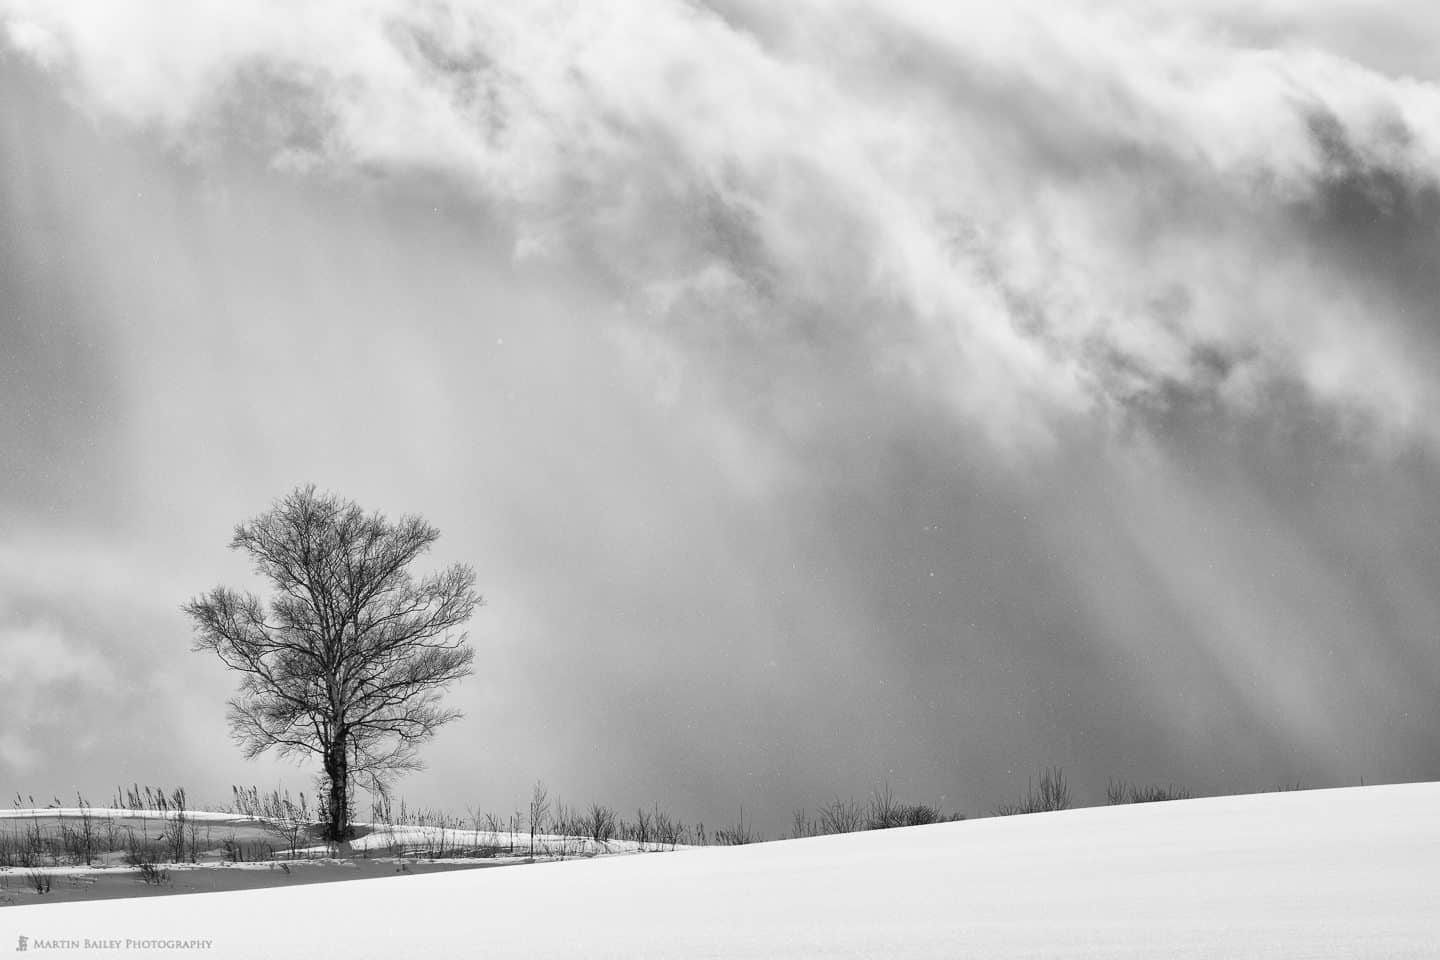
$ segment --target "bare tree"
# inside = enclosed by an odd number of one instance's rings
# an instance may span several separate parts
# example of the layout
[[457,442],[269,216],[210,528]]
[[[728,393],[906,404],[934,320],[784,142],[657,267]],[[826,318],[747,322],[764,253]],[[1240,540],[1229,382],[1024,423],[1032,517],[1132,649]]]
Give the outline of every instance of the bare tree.
[[550,806],[548,790],[541,781],[537,781],[533,788],[529,808],[530,854],[533,859],[535,852],[535,839],[538,834],[543,833],[550,811]]
[[333,494],[319,494],[313,485],[296,489],[265,513],[236,527],[230,548],[245,551],[276,590],[268,605],[255,595],[218,587],[184,606],[196,630],[195,650],[212,650],[224,664],[242,674],[239,694],[228,703],[231,732],[250,758],[274,747],[283,755],[318,755],[324,768],[326,839],[346,840],[351,818],[352,779],[365,774],[381,782],[398,773],[419,768],[417,747],[460,713],[440,706],[442,688],[470,673],[474,653],[458,630],[482,601],[474,590],[474,571],[460,564],[416,580],[406,569],[438,539],[438,530],[410,514],[393,523]]
[[614,836],[616,828],[616,814],[614,810],[601,804],[592,803],[589,809],[589,813],[583,818],[585,823],[585,831],[596,843],[606,843]]

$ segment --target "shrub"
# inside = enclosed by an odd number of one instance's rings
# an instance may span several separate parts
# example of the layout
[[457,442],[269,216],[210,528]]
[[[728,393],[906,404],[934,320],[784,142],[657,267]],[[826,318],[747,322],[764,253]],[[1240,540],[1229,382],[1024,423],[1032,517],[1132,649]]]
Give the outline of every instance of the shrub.
[[932,824],[944,821],[946,819],[938,807],[921,803],[904,805],[899,808],[898,815],[902,826],[912,826]]
[[535,853],[535,842],[537,835],[542,833],[550,811],[549,791],[541,781],[537,781],[533,788],[529,808],[529,816],[528,820],[530,841],[530,855],[533,859]]
[[964,814],[945,814],[938,805],[922,803],[902,803],[896,800],[887,782],[874,792],[866,806],[862,807],[852,799],[843,800],[838,797],[817,809],[813,818],[803,808],[795,810],[792,815],[792,837],[805,837],[849,833],[858,831],[922,825],[963,820]]
[[39,822],[38,815],[32,815],[25,825],[24,832],[20,838],[19,857],[22,866],[28,868],[42,865],[55,859],[52,838],[47,836]]
[[178,864],[186,859],[188,830],[192,820],[187,810],[185,790],[178,787],[170,798],[160,797],[167,811],[162,841],[165,845],[168,859]]
[[[296,858],[304,841],[309,839],[311,826],[317,822],[315,812],[309,807],[307,797],[301,790],[296,801],[287,790],[283,793],[277,788],[262,794],[255,786],[243,787],[232,785],[232,810],[239,815],[262,822],[266,830],[282,842],[290,857]],[[388,795],[385,799],[384,822],[390,823]]]
[[7,826],[0,828],[0,867],[10,868],[14,866],[20,861],[21,847],[18,836]]
[[865,820],[864,812],[854,800],[843,801],[837,797],[828,804],[818,810],[818,827],[822,833],[831,834],[847,833],[859,830],[864,826]]
[[238,863],[273,859],[276,852],[275,848],[272,844],[256,841],[248,843],[238,839],[232,833],[227,837],[222,839],[223,857],[227,861]]
[[740,807],[739,817],[736,823],[732,828],[717,830],[714,834],[714,843],[721,845],[745,845],[762,841],[762,837],[754,832],[752,826],[745,824],[743,806]]
[[1113,779],[1108,783],[1106,793],[1107,803],[1111,805],[1122,804],[1159,802],[1192,798],[1192,794],[1187,790],[1180,789],[1172,785],[1167,786],[1153,785],[1142,786],[1122,780]]
[[67,854],[78,863],[91,864],[94,857],[97,837],[95,819],[91,813],[90,806],[77,792],[77,804],[79,812],[78,825],[73,827],[63,824],[61,828],[62,842]]
[[1057,811],[1067,809],[1071,802],[1068,785],[1062,769],[1058,767],[1042,769],[1038,784],[1032,779],[1028,784],[1026,793],[1014,804],[1003,804],[996,808],[996,816],[1002,816]]
[[601,804],[592,803],[585,817],[584,834],[598,843],[606,843],[615,836],[617,818],[614,810]]
[[654,812],[654,833],[656,842],[663,846],[667,846],[672,850],[681,843],[686,834],[686,828],[682,822],[659,810],[657,805]]
[[50,892],[52,885],[52,879],[49,874],[37,869],[31,869],[26,874],[26,881],[29,886],[34,889],[37,894],[43,895]]
[[127,831],[126,851],[124,859],[129,865],[138,867],[148,864],[153,865],[162,859],[162,848],[142,835],[138,839],[133,831]]
[[158,866],[154,863],[145,862],[138,864],[138,870],[142,881],[148,885],[163,885],[170,883],[170,874],[169,870]]
[[886,829],[903,825],[900,814],[901,807],[894,799],[887,781],[882,788],[872,793],[867,812],[864,826],[866,830]]
[[654,839],[653,826],[653,820],[650,814],[641,808],[637,808],[637,816],[630,831],[632,839],[643,847]]

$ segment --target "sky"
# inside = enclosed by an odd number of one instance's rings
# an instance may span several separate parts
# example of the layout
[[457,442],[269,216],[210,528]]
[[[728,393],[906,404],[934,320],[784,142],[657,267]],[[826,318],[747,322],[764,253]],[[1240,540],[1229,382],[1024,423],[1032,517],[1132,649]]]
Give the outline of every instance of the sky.
[[108,800],[114,783],[178,784],[218,805],[236,782],[310,790],[315,768],[240,756],[223,719],[236,680],[192,645],[181,604],[213,586],[264,587],[227,544],[233,527],[308,482],[391,516],[418,512],[443,534],[422,568],[471,563],[486,601],[469,626],[477,670],[447,696],[466,715],[439,734],[400,789],[414,806],[514,810],[541,778],[562,801],[661,806],[714,826],[744,815],[777,836],[795,809],[889,785],[897,795],[979,815],[1014,797],[1041,766],[1063,766],[1079,800],[1099,803],[1110,778],[1177,784],[1201,794],[1440,778],[1440,462],[1440,22],[1421,3],[1283,2],[929,4],[642,0],[606,9],[567,2],[0,2],[0,697],[0,794]]

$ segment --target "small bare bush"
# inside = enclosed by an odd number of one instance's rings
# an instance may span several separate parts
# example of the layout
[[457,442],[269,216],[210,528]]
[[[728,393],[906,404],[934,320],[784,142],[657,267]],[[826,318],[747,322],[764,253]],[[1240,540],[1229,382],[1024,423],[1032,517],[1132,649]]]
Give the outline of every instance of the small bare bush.
[[631,838],[643,847],[654,840],[653,819],[650,813],[642,808],[637,808],[637,816],[631,832]]
[[817,818],[820,831],[826,834],[838,834],[858,831],[864,826],[865,820],[864,810],[852,799],[844,800],[837,797],[829,803],[819,809]]
[[753,827],[745,822],[743,804],[740,808],[739,817],[734,827],[715,831],[713,840],[716,844],[729,846],[744,845],[760,842],[763,838],[753,831]]
[[898,809],[898,818],[902,826],[914,826],[938,823],[946,819],[938,807],[922,803],[900,805]]
[[104,821],[104,850],[108,852],[119,851],[123,845],[119,842],[121,826],[117,824],[112,816],[107,814]]
[[901,815],[901,805],[894,799],[888,781],[882,788],[872,793],[867,812],[865,826],[867,830],[886,829],[904,825]]
[[660,810],[656,805],[653,820],[655,841],[659,844],[672,850],[682,842],[686,832],[685,825],[679,820]]
[[62,824],[62,841],[68,855],[77,862],[88,866],[93,862],[97,840],[97,825],[88,803],[77,793],[78,816],[75,825]]
[[1004,816],[1057,811],[1069,808],[1071,801],[1068,784],[1060,767],[1042,769],[1038,784],[1032,779],[1028,784],[1026,793],[1014,804],[1003,804],[996,808],[996,816]]
[[158,886],[168,884],[171,878],[169,870],[152,863],[145,862],[138,864],[138,871],[141,879],[145,884]]
[[148,864],[152,865],[163,860],[163,847],[151,840],[142,833],[138,839],[133,830],[127,831],[126,847],[124,859],[131,866],[139,867]]
[[537,781],[532,790],[532,795],[529,806],[529,814],[530,856],[534,858],[536,837],[544,831],[545,824],[550,812],[550,805],[548,789],[542,781]]
[[[32,813],[31,817],[27,819],[18,838],[17,857],[22,867],[29,868],[50,864],[56,861],[53,841],[41,826],[38,814]],[[29,809],[35,810],[33,795],[30,799]],[[22,802],[17,794],[16,803],[18,808]]]
[[549,823],[549,832],[564,837],[583,835],[583,828],[581,824],[579,815],[562,801],[557,799],[554,806],[554,812]]
[[491,840],[498,849],[500,835],[505,831],[505,823],[501,816],[491,812],[487,812],[484,816],[484,821],[485,831],[491,835]]
[[585,816],[584,834],[598,843],[606,843],[615,836],[617,817],[613,809],[598,803],[592,803]]
[[888,782],[873,792],[864,808],[852,799],[843,800],[838,797],[816,810],[813,819],[803,810],[794,811],[792,837],[840,834],[861,831],[930,824],[964,819],[962,814],[946,815],[939,806],[925,803],[901,803],[894,796]]
[[315,822],[304,793],[300,792],[298,803],[292,800],[288,790],[283,795],[277,790],[259,797],[259,807],[256,813],[267,831],[282,842],[291,859],[295,859],[309,837],[311,824]]
[[1106,793],[1107,803],[1111,805],[1158,802],[1186,799],[1190,799],[1192,795],[1189,791],[1178,788],[1173,785],[1164,786],[1156,785],[1139,785],[1122,780],[1113,779],[1108,782]]
[[20,862],[21,852],[21,845],[19,836],[5,823],[0,829],[0,867],[8,868],[16,866]]
[[161,796],[162,810],[166,811],[162,841],[165,845],[167,857],[171,862],[180,863],[185,861],[190,837],[190,826],[193,821],[187,809],[186,796],[184,788],[176,788],[170,797]]

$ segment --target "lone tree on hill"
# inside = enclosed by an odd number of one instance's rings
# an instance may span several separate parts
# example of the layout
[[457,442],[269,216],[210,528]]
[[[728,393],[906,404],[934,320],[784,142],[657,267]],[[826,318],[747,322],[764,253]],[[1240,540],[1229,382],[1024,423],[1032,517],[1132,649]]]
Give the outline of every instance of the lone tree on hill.
[[242,677],[238,695],[228,703],[231,732],[250,759],[273,747],[283,755],[320,756],[326,787],[326,839],[343,840],[350,835],[351,779],[364,775],[382,782],[395,774],[421,767],[416,748],[460,712],[439,706],[442,688],[470,673],[474,654],[459,629],[482,601],[474,590],[474,570],[459,564],[417,580],[405,569],[437,540],[440,533],[416,515],[391,523],[378,513],[367,515],[354,503],[307,486],[296,489],[263,514],[236,527],[230,548],[245,551],[277,591],[267,606],[259,597],[219,587],[183,606],[196,630],[195,650],[210,650]]

